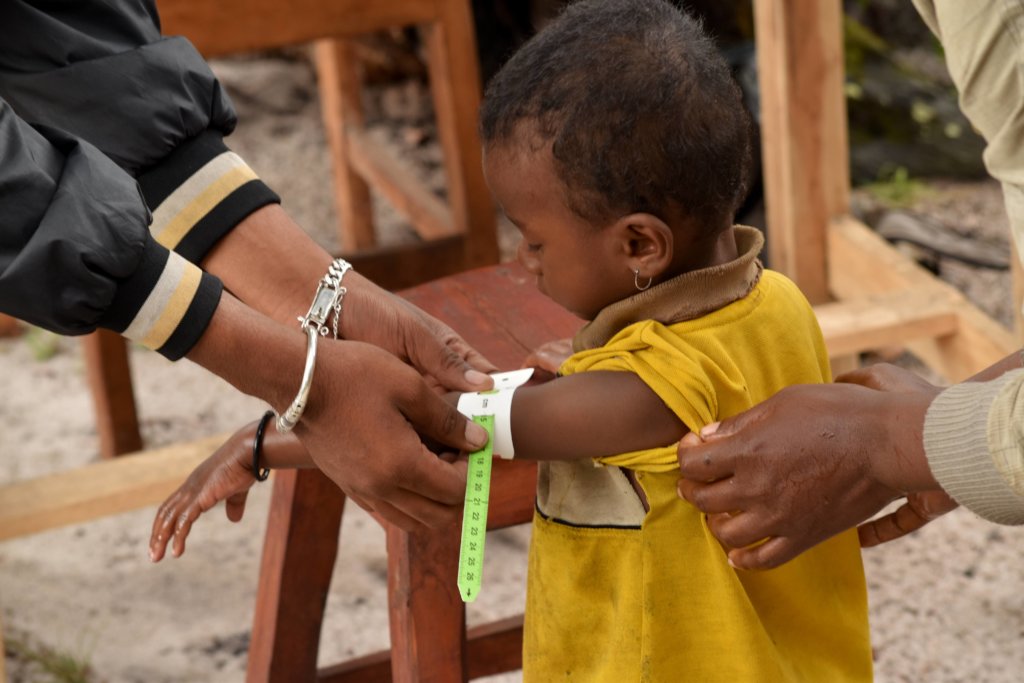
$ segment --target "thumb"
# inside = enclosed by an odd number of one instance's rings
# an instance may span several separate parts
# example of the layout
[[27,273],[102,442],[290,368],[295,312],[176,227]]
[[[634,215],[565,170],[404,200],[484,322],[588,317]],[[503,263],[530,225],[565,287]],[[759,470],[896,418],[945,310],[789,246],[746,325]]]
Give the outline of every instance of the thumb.
[[248,488],[227,498],[225,502],[225,513],[229,520],[233,522],[239,522],[243,516],[247,498]]
[[420,390],[416,392],[417,397],[410,402],[401,406],[403,414],[420,434],[460,451],[475,451],[486,445],[488,438],[486,430],[481,426],[468,419],[442,398],[432,391],[420,377]]

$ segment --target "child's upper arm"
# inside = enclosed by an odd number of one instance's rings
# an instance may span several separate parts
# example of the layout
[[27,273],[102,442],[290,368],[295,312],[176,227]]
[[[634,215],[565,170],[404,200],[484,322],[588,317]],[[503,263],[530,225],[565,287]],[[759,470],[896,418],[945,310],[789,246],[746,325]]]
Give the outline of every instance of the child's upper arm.
[[516,457],[544,460],[564,460],[606,456],[669,445],[682,438],[688,430],[679,419],[651,389],[635,373],[618,371],[591,371],[562,377],[544,384],[518,389],[514,397],[511,414],[511,424]]

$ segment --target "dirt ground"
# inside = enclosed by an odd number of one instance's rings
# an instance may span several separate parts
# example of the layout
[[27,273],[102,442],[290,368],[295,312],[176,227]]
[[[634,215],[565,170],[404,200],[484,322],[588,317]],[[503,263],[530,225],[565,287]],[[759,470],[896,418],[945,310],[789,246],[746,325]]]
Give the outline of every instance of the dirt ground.
[[[195,526],[185,557],[152,566],[145,551],[153,510],[144,510],[0,544],[0,608],[8,646],[51,649],[90,663],[90,681],[224,683],[243,680],[259,556],[270,486],[255,486],[244,521],[228,524],[219,508]],[[995,527],[960,509],[912,537],[865,553],[878,681],[1024,681],[1024,561],[1024,529]],[[311,69],[300,59],[221,62],[215,66],[240,110],[243,123],[229,141],[283,197],[285,206],[326,248],[335,249],[333,200]],[[0,418],[0,482],[22,479],[87,463],[96,459],[96,435],[77,342],[34,332],[16,340],[0,340]],[[131,352],[143,436],[148,447],[224,432],[257,418],[264,406],[185,361],[175,365],[140,348]],[[324,665],[387,645],[384,538],[378,527],[353,505],[344,519],[340,557],[333,580],[319,658]],[[528,529],[518,528],[490,535],[483,594],[469,610],[470,623],[521,612]],[[974,237],[1006,245],[1006,226],[997,185],[985,183],[942,183],[918,207]],[[425,121],[423,88],[405,85],[376,94],[371,108],[398,122],[381,132],[382,139],[419,141]],[[1008,321],[1010,309],[1008,274],[942,261],[942,274],[995,316]],[[7,656],[11,681],[50,681],[21,657]],[[428,174],[436,178],[439,159],[427,128],[426,140],[412,151]],[[379,206],[379,221],[394,228],[389,239],[401,239],[404,232],[390,208]],[[520,681],[515,673],[492,680]]]

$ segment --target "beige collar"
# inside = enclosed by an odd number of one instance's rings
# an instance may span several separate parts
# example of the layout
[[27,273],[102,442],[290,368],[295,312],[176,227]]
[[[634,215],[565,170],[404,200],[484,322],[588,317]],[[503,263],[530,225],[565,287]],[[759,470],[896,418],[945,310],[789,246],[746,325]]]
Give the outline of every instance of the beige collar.
[[764,243],[763,233],[754,228],[736,225],[734,231],[739,257],[727,263],[687,272],[628,298],[614,303],[601,310],[596,317],[579,331],[573,341],[573,350],[577,352],[602,346],[617,333],[629,325],[644,320],[654,320],[667,325],[700,317],[725,306],[746,296],[758,282],[763,268],[757,257]]

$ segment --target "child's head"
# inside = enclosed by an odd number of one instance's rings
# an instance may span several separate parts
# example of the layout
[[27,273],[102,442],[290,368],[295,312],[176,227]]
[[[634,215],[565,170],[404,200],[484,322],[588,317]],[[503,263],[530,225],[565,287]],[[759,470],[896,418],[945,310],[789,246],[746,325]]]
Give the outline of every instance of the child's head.
[[724,60],[697,22],[663,0],[586,0],[571,6],[516,53],[490,83],[480,112],[487,178],[500,204],[525,237],[519,255],[540,277],[540,286],[557,301],[586,319],[654,277],[654,282],[709,264],[744,194],[751,163],[749,118]]

